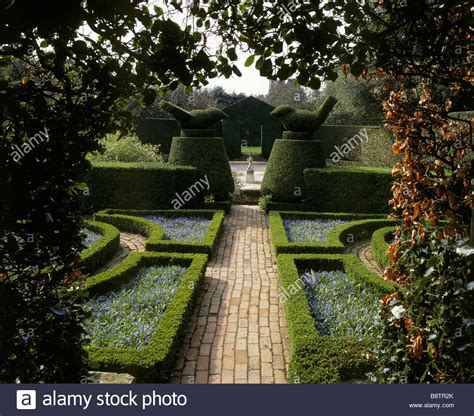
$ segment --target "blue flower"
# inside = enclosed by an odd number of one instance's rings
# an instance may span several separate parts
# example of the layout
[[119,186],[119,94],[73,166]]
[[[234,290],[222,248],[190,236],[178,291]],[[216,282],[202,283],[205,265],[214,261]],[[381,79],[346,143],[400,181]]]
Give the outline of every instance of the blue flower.
[[319,271],[309,270],[300,274],[300,279],[315,321],[315,325],[318,332],[323,335],[342,336],[373,334],[379,321],[378,296],[354,281],[342,271]]
[[161,266],[157,267],[148,267],[140,270],[135,278],[131,280],[121,289],[86,301],[84,307],[88,311],[93,313],[84,323],[84,337],[90,340],[91,345],[106,348],[128,348],[138,350],[145,349],[150,340],[150,335],[155,332],[162,317],[173,298],[187,269],[181,266]]
[[337,227],[348,222],[344,220],[318,219],[298,219],[286,218],[283,220],[288,240],[292,242],[320,243],[326,241],[330,232]]

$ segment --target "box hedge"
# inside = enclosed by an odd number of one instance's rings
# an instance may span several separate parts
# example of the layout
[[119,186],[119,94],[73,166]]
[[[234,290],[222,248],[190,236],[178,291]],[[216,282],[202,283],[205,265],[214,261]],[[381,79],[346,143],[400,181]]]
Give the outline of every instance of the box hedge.
[[214,195],[215,200],[220,201],[228,200],[230,194],[234,191],[234,183],[227,154],[225,150],[222,137],[174,137],[171,147],[169,158],[169,163],[173,165],[188,166],[193,166],[197,168],[198,172],[198,178],[207,178],[211,188],[205,192]]
[[[292,212],[287,212],[271,211],[268,216],[269,225],[273,248],[276,254],[289,253],[343,253],[347,245],[359,241],[370,238],[374,230],[397,222],[383,215],[377,214],[370,215],[366,214],[336,213]],[[285,218],[302,219],[337,219],[350,221],[335,228],[330,232],[326,241],[319,243],[305,243],[291,242],[288,240],[286,230],[283,222]]]
[[325,167],[325,156],[320,142],[312,140],[289,140],[279,139],[275,141],[268,163],[262,183],[261,190],[261,195],[271,195],[272,201],[279,202],[299,202],[305,198],[306,194],[306,189],[304,177],[304,168]]
[[[198,181],[196,168],[191,167],[179,166],[157,163],[135,163],[101,162],[94,163],[91,170],[85,179],[89,188],[89,200],[95,211],[106,208],[135,209],[173,209],[172,201],[176,198],[176,193],[180,194]],[[203,196],[199,194],[187,203],[187,207],[192,207],[200,202]]]
[[371,246],[372,254],[375,260],[380,267],[385,269],[389,264],[389,258],[387,254],[387,251],[389,244],[390,239],[393,238],[393,234],[395,231],[395,226],[388,226],[375,231],[372,236],[371,242]]
[[316,255],[302,254],[296,255],[282,254],[277,257],[278,273],[282,294],[280,299],[284,306],[288,324],[289,338],[292,354],[288,374],[288,382],[293,383],[340,383],[367,380],[366,373],[372,370],[376,364],[373,354],[374,340],[364,336],[339,337],[323,336],[317,332],[315,322],[299,278],[299,272],[311,268],[315,270],[326,271],[343,270],[349,278],[362,284],[369,290],[381,296],[393,292],[394,286],[368,270],[358,258],[352,255]]
[[184,331],[192,311],[197,291],[203,279],[207,262],[207,255],[201,254],[130,253],[128,257],[115,268],[90,278],[87,282],[86,290],[89,295],[98,295],[120,289],[125,283],[134,278],[139,270],[144,267],[171,265],[180,265],[188,268],[186,273],[173,299],[167,308],[157,327],[148,346],[143,350],[133,350],[109,348],[88,347],[90,369],[94,370],[133,374],[138,382],[147,382],[154,383],[167,382],[173,367]]
[[313,211],[368,213],[389,213],[389,207],[388,202],[392,196],[391,189],[393,181],[390,169],[353,167],[349,168],[335,167],[323,169],[306,169],[304,175],[307,191],[305,204],[311,206]]
[[83,273],[88,274],[94,273],[98,269],[106,264],[118,251],[120,247],[120,231],[112,225],[106,223],[95,221],[84,221],[84,227],[101,235],[101,239],[81,252],[81,264]]
[[[148,237],[145,246],[146,251],[165,252],[200,253],[206,253],[211,254],[214,250],[217,244],[219,236],[223,226],[223,221],[226,214],[222,211],[199,210],[124,210],[107,209],[96,214],[96,218],[103,222],[112,224],[121,230],[142,235]],[[157,224],[141,217],[150,215],[159,215],[177,217],[177,216],[192,217],[203,217],[212,220],[203,241],[198,243],[164,239],[164,230]]]

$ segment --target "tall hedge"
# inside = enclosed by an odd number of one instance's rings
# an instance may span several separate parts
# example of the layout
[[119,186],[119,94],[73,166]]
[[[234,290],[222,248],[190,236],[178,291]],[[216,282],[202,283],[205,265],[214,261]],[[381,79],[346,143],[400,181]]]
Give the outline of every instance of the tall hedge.
[[303,173],[304,167],[312,167],[316,168],[325,166],[325,156],[320,142],[315,140],[289,140],[279,139],[275,141],[273,149],[269,159],[261,189],[261,195],[271,195],[272,201],[283,202],[300,202],[306,197],[306,187]]
[[360,167],[344,168],[335,167],[323,169],[305,169],[304,176],[307,190],[306,203],[313,211],[328,212],[375,213],[389,213],[388,202],[392,196],[391,191],[392,181],[391,170],[382,168],[364,168]]
[[367,130],[368,140],[362,142],[360,146],[351,153],[351,159],[358,161],[361,165],[369,167],[379,167],[392,168],[395,164],[397,160],[394,155],[392,150],[393,140],[390,130],[386,128],[381,128],[377,129],[373,129]]
[[234,184],[229,162],[222,137],[174,137],[170,151],[169,163],[175,165],[188,165],[196,167],[198,171],[198,178],[203,180],[206,176],[210,185],[210,189],[205,192],[214,195],[215,200],[221,201],[229,198],[229,193],[234,192]]
[[314,138],[321,141],[322,143],[327,157],[336,150],[336,146],[341,147],[343,143],[356,135],[365,129],[369,132],[371,130],[380,128],[376,126],[352,125],[322,125],[315,134]]
[[180,128],[176,120],[172,119],[146,118],[138,121],[135,128],[136,132],[142,143],[149,143],[155,145],[160,145],[160,151],[166,154],[169,154],[172,138],[180,134]]
[[282,128],[281,123],[277,123],[271,122],[273,123],[268,123],[262,124],[261,129],[262,134],[261,141],[262,150],[261,152],[263,157],[269,157],[273,148],[275,140],[281,137],[282,132]]
[[241,155],[241,125],[238,121],[226,119],[222,121],[222,135],[224,142],[225,147],[229,160],[239,159]]
[[[240,123],[242,126],[242,131],[241,140],[244,141],[247,146],[260,146],[262,143],[262,125],[269,125],[276,129],[281,129],[281,122],[269,115],[274,108],[273,106],[254,97],[250,96],[243,99],[223,109],[224,112],[228,115],[230,120]],[[273,139],[279,137],[278,133]]]
[[[90,201],[95,211],[106,208],[129,209],[173,209],[172,201],[176,198],[175,193],[180,193],[187,189],[197,181],[197,170],[192,167],[180,167],[157,163],[132,163],[103,162],[94,164],[86,180],[88,184],[90,196]],[[192,207],[199,202],[199,198],[194,198],[186,204],[186,207]]]

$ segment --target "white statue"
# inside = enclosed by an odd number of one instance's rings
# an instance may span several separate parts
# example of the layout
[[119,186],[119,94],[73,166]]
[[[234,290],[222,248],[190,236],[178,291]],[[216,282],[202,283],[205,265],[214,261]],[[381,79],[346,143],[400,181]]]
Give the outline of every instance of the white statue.
[[247,160],[248,163],[247,172],[252,172],[254,171],[253,166],[253,159],[251,155],[250,154]]
[[254,172],[253,163],[253,159],[251,155],[247,158],[248,164],[246,178],[246,183],[256,183]]

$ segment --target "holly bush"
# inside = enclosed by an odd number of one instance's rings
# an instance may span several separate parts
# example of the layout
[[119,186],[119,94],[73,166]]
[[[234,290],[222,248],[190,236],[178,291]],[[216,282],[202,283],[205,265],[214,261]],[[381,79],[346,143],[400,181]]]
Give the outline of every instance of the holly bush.
[[410,277],[413,282],[405,289],[384,298],[382,312],[384,323],[384,330],[379,339],[377,380],[384,382],[407,383],[474,383],[474,283],[472,271],[465,259],[461,256],[446,242],[440,244],[433,234],[426,245],[418,246],[406,251],[397,266],[410,271]]

